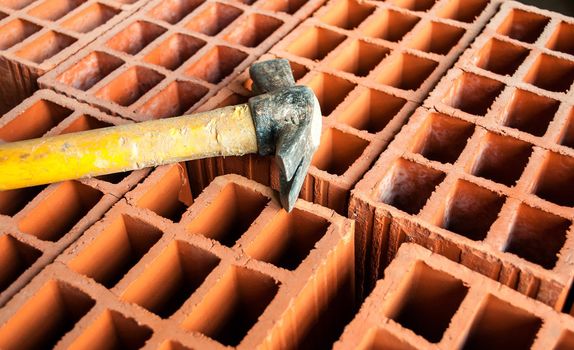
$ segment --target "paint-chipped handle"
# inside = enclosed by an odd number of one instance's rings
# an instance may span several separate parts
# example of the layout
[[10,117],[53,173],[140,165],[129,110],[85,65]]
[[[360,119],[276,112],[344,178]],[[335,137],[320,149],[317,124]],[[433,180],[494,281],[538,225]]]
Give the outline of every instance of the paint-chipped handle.
[[239,155],[257,152],[257,143],[255,130],[249,105],[243,104],[192,115],[125,125],[51,137],[3,144],[0,145],[0,190],[6,190],[81,178],[126,171],[175,162],[209,157]]

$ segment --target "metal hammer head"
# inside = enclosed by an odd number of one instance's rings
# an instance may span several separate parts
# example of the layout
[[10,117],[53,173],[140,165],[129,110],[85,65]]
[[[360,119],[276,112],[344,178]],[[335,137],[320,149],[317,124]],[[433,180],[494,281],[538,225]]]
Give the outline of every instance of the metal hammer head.
[[254,64],[250,70],[254,92],[261,94],[251,98],[249,102],[256,130],[259,155],[266,155],[275,154],[275,160],[280,171],[280,198],[282,206],[288,211],[292,210],[302,186],[313,156],[320,143],[322,116],[318,101],[313,91],[305,86],[295,86],[294,80],[289,62],[283,59],[277,59]]

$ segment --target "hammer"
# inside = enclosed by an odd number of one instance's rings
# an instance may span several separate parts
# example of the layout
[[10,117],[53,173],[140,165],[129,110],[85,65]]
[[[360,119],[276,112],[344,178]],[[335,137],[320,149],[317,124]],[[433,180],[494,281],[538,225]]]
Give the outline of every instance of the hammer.
[[249,99],[248,103],[216,109],[211,111],[161,120],[156,120],[10,143],[0,144],[0,191],[86,177],[90,177],[183,161],[218,156],[230,156],[254,153],[265,156],[274,154],[280,173],[280,202],[287,211],[291,211],[298,196],[313,155],[319,145],[320,139],[322,116],[317,98],[309,87],[296,86],[288,60],[277,59],[256,63],[250,67],[250,75],[253,81],[253,90],[257,95]]

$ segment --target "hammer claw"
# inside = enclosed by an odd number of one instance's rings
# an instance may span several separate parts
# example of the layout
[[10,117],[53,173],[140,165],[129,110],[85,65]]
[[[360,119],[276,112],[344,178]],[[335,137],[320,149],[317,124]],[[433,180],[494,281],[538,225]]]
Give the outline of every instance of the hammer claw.
[[308,130],[300,127],[290,126],[279,135],[276,147],[276,161],[282,173],[284,173],[287,180],[291,180],[295,172],[298,168],[305,154],[305,149],[308,144]]
[[282,172],[280,176],[280,200],[283,207],[289,212],[293,209],[299,195],[312,159],[312,154],[305,154],[302,158],[300,163],[299,163],[295,172],[290,180],[287,180]]

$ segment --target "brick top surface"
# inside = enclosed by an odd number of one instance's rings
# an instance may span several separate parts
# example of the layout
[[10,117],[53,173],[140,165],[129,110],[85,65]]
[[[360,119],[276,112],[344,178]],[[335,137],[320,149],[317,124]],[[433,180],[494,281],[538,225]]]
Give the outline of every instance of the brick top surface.
[[[196,199],[191,198],[182,167],[176,164],[159,168],[107,214],[7,304],[0,315],[0,346],[8,349],[24,344],[55,344],[59,347],[83,347],[87,344],[107,344],[108,328],[127,342],[154,348],[170,341],[181,343],[191,348],[219,348],[227,345],[251,349],[259,346],[273,348],[295,346],[310,328],[314,318],[310,312],[340,293],[347,300],[354,300],[354,245],[353,222],[329,210],[300,200],[289,215],[282,209],[272,190],[252,181],[233,175],[218,178]],[[46,307],[53,311],[46,329],[58,330],[54,334],[38,332],[34,322],[21,322]],[[56,293],[65,303],[74,303],[74,309],[67,309],[47,296]],[[177,204],[191,207],[186,210],[177,210]],[[168,214],[165,207],[176,208]]]
[[383,347],[410,349],[506,348],[511,347],[527,349],[562,349],[571,346],[574,324],[573,319],[496,282],[415,244],[403,244],[393,261],[385,271],[385,278],[378,281],[375,288],[366,300],[355,318],[346,329],[342,337],[335,345],[334,349],[365,349]]
[[[358,218],[359,231],[369,231],[383,216],[398,222],[405,219],[413,238],[420,232],[432,232],[451,244],[425,241],[424,245],[437,250],[457,261],[465,260],[464,253],[468,248],[483,257],[467,258],[465,264],[526,294],[560,308],[572,280],[572,221],[574,213],[569,184],[574,177],[574,151],[567,146],[572,108],[569,98],[571,82],[567,82],[563,92],[543,90],[548,79],[558,79],[542,69],[551,61],[556,69],[568,66],[568,55],[551,52],[547,44],[565,17],[509,1],[443,79],[379,159],[373,168],[355,188],[353,196],[358,200],[350,211],[350,216],[359,213],[364,203],[379,211],[373,217],[366,214]],[[398,230],[391,228],[391,245],[402,240]],[[525,274],[519,279],[505,264],[509,263]],[[523,283],[529,274],[537,275],[533,282]],[[567,71],[559,74],[565,81],[570,78]],[[527,26],[537,24],[536,33]],[[381,232],[387,230],[378,226],[374,231]],[[539,24],[527,16],[540,19]],[[515,33],[522,30],[533,33]]]

